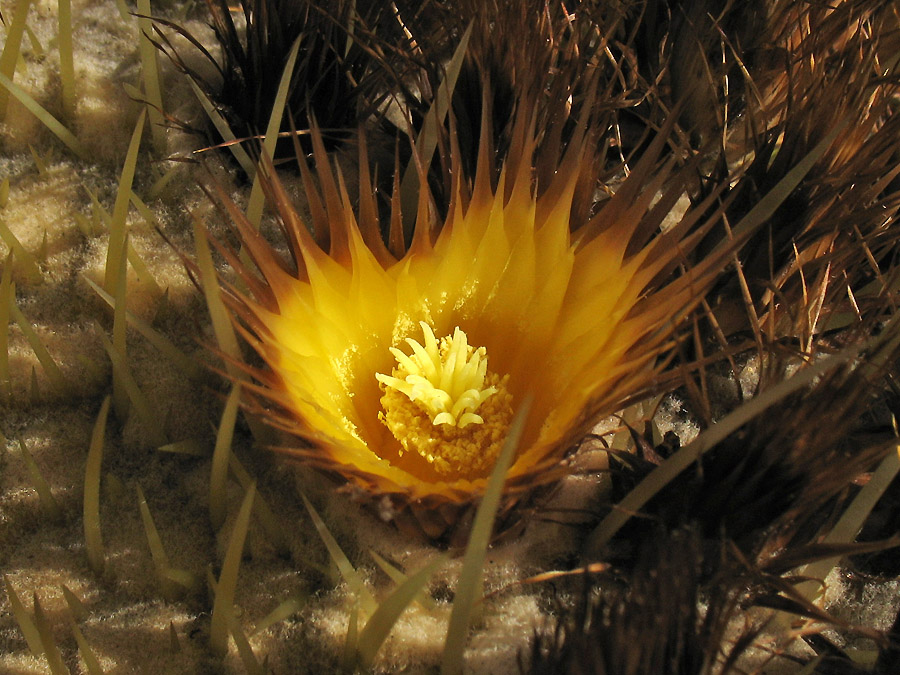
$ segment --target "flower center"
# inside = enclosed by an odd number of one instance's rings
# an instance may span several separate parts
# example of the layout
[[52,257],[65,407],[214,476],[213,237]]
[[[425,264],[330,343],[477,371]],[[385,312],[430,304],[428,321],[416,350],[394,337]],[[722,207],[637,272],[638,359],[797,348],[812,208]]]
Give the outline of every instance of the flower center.
[[416,452],[430,463],[437,473],[445,477],[473,477],[487,472],[492,467],[501,448],[512,417],[511,396],[506,387],[507,379],[487,370],[487,349],[470,347],[466,334],[458,326],[452,335],[437,340],[429,325],[421,321],[425,344],[407,338],[412,354],[408,355],[395,347],[390,350],[398,362],[390,376],[376,372],[376,377],[385,393],[381,399],[383,410],[378,416],[400,443],[403,451]]

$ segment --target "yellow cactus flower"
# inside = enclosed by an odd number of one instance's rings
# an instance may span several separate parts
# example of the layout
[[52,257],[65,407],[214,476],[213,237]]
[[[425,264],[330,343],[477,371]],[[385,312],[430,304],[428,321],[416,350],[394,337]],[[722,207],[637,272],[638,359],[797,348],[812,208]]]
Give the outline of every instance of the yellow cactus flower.
[[659,136],[625,182],[596,214],[572,223],[574,212],[583,213],[584,178],[595,159],[583,128],[569,144],[549,185],[536,186],[533,157],[536,139],[523,123],[518,125],[508,164],[495,173],[483,149],[471,185],[457,170],[452,202],[439,228],[427,189],[420,197],[415,228],[406,248],[396,201],[385,244],[362,145],[359,206],[354,209],[341,176],[334,175],[320,142],[316,142],[317,178],[301,161],[312,223],[303,222],[269,164],[266,184],[281,219],[292,261],[286,260],[231,206],[244,248],[257,269],[228,256],[243,277],[249,292],[230,291],[230,302],[245,337],[266,363],[264,368],[246,367],[256,382],[247,386],[266,419],[298,439],[286,451],[376,497],[393,496],[397,503],[429,508],[468,503],[482,492],[515,411],[526,396],[533,402],[505,489],[513,496],[558,477],[565,453],[600,415],[607,415],[658,385],[661,355],[672,345],[673,331],[701,296],[722,256],[678,274],[685,255],[716,220],[699,221],[710,201],[663,229],[662,222],[684,190],[684,179],[664,190],[673,163],[655,171],[665,134]]

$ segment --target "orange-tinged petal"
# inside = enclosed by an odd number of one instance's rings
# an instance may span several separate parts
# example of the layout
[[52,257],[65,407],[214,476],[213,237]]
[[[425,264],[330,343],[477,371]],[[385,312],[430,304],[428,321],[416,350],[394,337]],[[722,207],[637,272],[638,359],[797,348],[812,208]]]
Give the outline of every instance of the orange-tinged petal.
[[[654,175],[655,158],[641,162],[616,197],[588,223],[571,223],[571,214],[591,211],[576,202],[584,162],[596,161],[591,150],[570,148],[543,193],[534,185],[532,159],[536,139],[522,136],[492,188],[490,160],[482,150],[471,194],[464,176],[455,176],[456,194],[440,229],[434,234],[429,194],[420,195],[416,228],[408,250],[397,240],[400,214],[392,213],[389,245],[371,243],[377,211],[371,191],[361,187],[359,211],[354,211],[340,175],[336,179],[321,144],[314,142],[318,182],[301,163],[307,191],[317,181],[323,193],[310,195],[317,235],[315,240],[289,204],[273,172],[265,172],[292,251],[300,257],[295,277],[270,246],[254,240],[254,260],[268,284],[267,298],[231,297],[246,334],[272,372],[249,388],[252,395],[272,388],[272,423],[313,445],[292,450],[297,458],[339,475],[374,496],[389,495],[428,507],[476,499],[504,434],[499,401],[509,401],[507,416],[527,397],[533,400],[522,443],[510,472],[509,490],[518,491],[553,478],[574,435],[598,415],[614,413],[618,404],[654,386],[657,357],[716,271],[707,264],[694,276],[659,280],[680,264],[699,218],[687,218],[667,235],[657,232],[665,209],[675,204],[688,180],[680,179],[657,208],[653,196],[664,187],[673,164]],[[516,126],[518,134],[531,133],[524,122]]]

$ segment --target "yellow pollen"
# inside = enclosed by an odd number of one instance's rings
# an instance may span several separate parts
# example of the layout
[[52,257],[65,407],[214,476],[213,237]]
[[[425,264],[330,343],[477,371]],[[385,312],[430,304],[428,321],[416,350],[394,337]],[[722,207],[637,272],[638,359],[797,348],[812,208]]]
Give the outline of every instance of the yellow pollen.
[[398,362],[391,375],[375,374],[385,393],[381,400],[384,410],[378,416],[400,443],[403,451],[416,452],[430,463],[436,472],[446,477],[472,477],[486,473],[491,469],[501,448],[512,417],[511,396],[506,387],[508,376],[500,376],[487,370],[487,353],[484,347],[474,348],[468,344],[467,336],[458,326],[452,335],[437,340],[429,325],[421,321],[425,344],[407,338],[412,354],[408,355],[395,347],[390,350]]

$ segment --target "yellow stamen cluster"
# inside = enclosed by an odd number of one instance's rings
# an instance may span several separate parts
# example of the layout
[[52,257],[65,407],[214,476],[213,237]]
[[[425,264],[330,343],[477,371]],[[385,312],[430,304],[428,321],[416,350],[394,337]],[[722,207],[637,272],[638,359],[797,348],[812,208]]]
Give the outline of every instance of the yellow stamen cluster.
[[439,474],[446,476],[467,477],[483,474],[490,470],[500,450],[512,417],[511,395],[506,388],[507,377],[488,372],[486,349],[469,346],[466,334],[457,326],[453,335],[437,340],[429,325],[421,321],[424,338],[424,345],[410,338],[406,339],[413,352],[410,356],[395,348],[390,349],[398,363],[391,376],[375,373],[385,392],[381,400],[384,411],[378,416],[400,443],[404,451],[415,452],[427,460]]
[[452,338],[447,337],[438,342],[431,328],[424,322],[420,322],[424,335],[424,345],[409,337],[406,341],[414,353],[409,357],[397,348],[389,348],[406,377],[391,376],[375,373],[378,381],[403,393],[412,401],[419,401],[430,415],[434,425],[447,424],[463,428],[471,424],[483,423],[483,418],[475,413],[479,406],[496,391],[495,387],[483,388],[487,367],[486,351],[484,347],[474,349],[468,345],[466,334],[457,326]]

